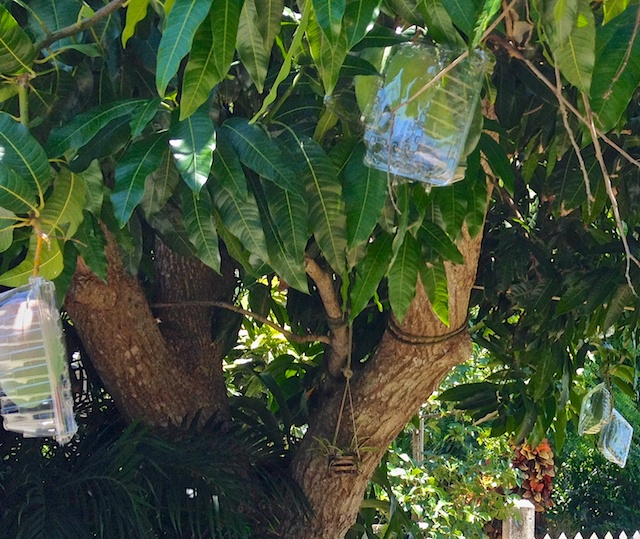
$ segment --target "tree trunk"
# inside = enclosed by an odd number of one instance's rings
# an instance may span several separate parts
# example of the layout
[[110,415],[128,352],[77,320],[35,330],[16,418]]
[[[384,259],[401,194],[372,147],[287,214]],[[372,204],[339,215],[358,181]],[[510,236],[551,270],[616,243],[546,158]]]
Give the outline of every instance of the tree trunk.
[[109,266],[107,283],[100,281],[81,259],[65,299],[65,306],[98,373],[122,414],[130,420],[142,418],[149,425],[179,424],[186,418],[192,418],[198,413],[207,418],[215,413],[227,414],[227,399],[221,368],[222,355],[211,339],[211,308],[194,307],[184,308],[179,303],[199,295],[198,299],[209,299],[221,278],[197,261],[188,261],[161,246],[155,251],[160,265],[160,282],[168,287],[158,291],[159,299],[178,304],[167,310],[165,331],[172,337],[170,346],[162,331],[163,319],[154,317],[144,293],[137,280],[128,274],[121,261],[114,238],[105,230],[107,241],[106,253]]
[[355,521],[367,484],[389,445],[419,408],[434,391],[445,374],[455,365],[467,360],[471,352],[471,341],[466,329],[469,295],[475,278],[481,238],[469,238],[466,234],[458,245],[466,261],[461,266],[447,265],[451,329],[441,323],[431,308],[422,286],[418,286],[416,296],[401,326],[391,323],[374,355],[350,381],[353,404],[352,409],[347,397],[343,410],[336,445],[340,450],[358,455],[358,473],[342,474],[331,469],[329,455],[341,407],[343,392],[338,391],[319,407],[310,419],[310,427],[297,452],[293,465],[293,474],[305,492],[315,513],[309,521],[295,520],[285,523],[282,536],[289,539],[340,539]]

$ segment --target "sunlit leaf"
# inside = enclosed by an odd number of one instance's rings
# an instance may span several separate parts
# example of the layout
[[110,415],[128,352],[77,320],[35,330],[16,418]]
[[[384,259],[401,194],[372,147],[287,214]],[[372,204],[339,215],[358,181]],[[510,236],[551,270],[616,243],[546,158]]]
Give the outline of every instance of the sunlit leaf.
[[259,23],[255,0],[245,0],[240,16],[236,44],[236,48],[240,59],[242,63],[247,70],[259,93],[262,93],[269,63],[269,52],[265,47],[265,42],[258,26]]
[[180,179],[180,175],[168,146],[162,156],[162,160],[159,167],[154,171],[148,175],[145,181],[144,193],[140,202],[140,206],[147,216],[153,215],[161,210],[175,191]]
[[[421,239],[423,248],[428,253],[434,252],[446,259],[458,264],[464,263],[464,258],[456,246],[439,226],[426,219],[422,223],[419,232],[419,236]],[[425,257],[429,260],[433,260],[436,258],[433,254],[429,254]]]
[[350,49],[362,40],[368,31],[372,28],[373,24],[379,13],[380,0],[356,0],[346,4],[343,22],[348,41],[348,49]]
[[17,217],[14,213],[0,206],[0,253],[5,252],[12,244],[14,235],[12,226],[16,221]]
[[148,7],[150,0],[130,0],[127,5],[125,25],[122,33],[121,40],[123,48],[126,47],[128,40],[134,35],[137,24],[143,20],[146,16]]
[[28,36],[20,26],[16,20],[2,4],[0,4],[0,73],[9,74],[13,74],[31,70],[31,65],[36,57],[36,51],[33,44]]
[[156,74],[156,85],[159,96],[164,97],[166,89],[172,79],[177,73],[180,63],[189,52],[197,29],[204,20],[211,7],[212,0],[175,0],[174,4],[167,17],[164,31],[158,48],[157,61],[158,68]]
[[[18,266],[0,275],[0,285],[11,287],[16,287],[24,285],[28,283],[29,279],[34,273],[36,249],[36,236],[34,233],[30,240],[29,246],[26,257]],[[42,247],[38,274],[46,279],[53,280],[63,271],[63,257],[58,240],[50,238],[44,242]]]
[[346,0],[312,0],[313,7],[318,24],[328,39],[332,41],[340,35],[342,26],[342,18],[345,12],[346,4]]
[[449,298],[446,271],[442,261],[439,260],[432,263],[422,264],[419,267],[421,280],[428,298],[434,311],[445,326],[450,326],[449,315]]
[[258,21],[258,28],[264,39],[264,46],[267,51],[271,50],[273,44],[276,37],[280,32],[281,22],[283,12],[285,4],[284,0],[255,0],[255,4]]
[[87,185],[83,178],[65,168],[61,168],[55,180],[52,194],[46,199],[45,206],[39,218],[43,232],[48,235],[68,237],[73,237],[83,218],[83,212],[86,202]]
[[0,163],[0,206],[15,213],[28,213],[34,210],[36,206],[35,200],[36,196],[36,191],[25,179],[20,176],[13,170],[5,166]]
[[327,37],[317,22],[312,19],[309,23],[307,33],[311,54],[316,65],[324,86],[325,93],[328,95],[332,94],[338,80],[340,72],[348,50],[348,41],[347,32],[343,31],[332,41]]
[[404,240],[392,265],[389,269],[388,274],[389,300],[395,317],[401,322],[403,319],[415,295],[417,281],[419,270],[418,266],[421,260],[419,247],[414,237],[410,234],[406,234]]

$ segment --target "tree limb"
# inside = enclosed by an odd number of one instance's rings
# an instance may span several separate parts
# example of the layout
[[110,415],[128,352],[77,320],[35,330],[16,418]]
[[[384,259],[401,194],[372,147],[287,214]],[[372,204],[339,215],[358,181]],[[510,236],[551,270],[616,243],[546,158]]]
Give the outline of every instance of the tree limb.
[[306,272],[316,285],[327,316],[331,331],[330,342],[330,349],[327,355],[327,367],[331,377],[340,378],[346,365],[351,346],[348,325],[345,319],[341,304],[334,288],[334,282],[332,274],[323,270],[312,258],[305,256],[305,263]]
[[302,344],[312,342],[321,342],[325,344],[331,344],[331,340],[326,335],[299,335],[287,330],[273,322],[266,317],[254,312],[249,311],[226,302],[216,301],[187,301],[175,303],[155,303],[150,306],[154,309],[178,307],[188,305],[193,306],[216,307],[228,310],[256,320],[274,329],[282,334],[290,341]]
[[87,18],[77,22],[49,35],[36,45],[36,50],[40,50],[48,47],[52,44],[64,38],[70,37],[91,27],[112,14],[124,5],[127,0],[113,0],[95,12],[93,16]]

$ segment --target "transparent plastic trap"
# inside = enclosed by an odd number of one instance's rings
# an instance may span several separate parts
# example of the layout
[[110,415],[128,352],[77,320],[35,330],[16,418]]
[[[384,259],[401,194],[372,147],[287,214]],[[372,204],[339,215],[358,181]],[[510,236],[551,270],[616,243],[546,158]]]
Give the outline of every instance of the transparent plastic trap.
[[613,411],[613,399],[611,394],[603,382],[589,391],[582,400],[578,428],[579,435],[590,434],[595,434],[599,433],[604,425],[608,423],[611,418]]
[[606,459],[622,467],[625,466],[632,440],[633,428],[627,421],[618,411],[614,409],[610,421],[605,424],[601,429],[598,444],[599,449]]

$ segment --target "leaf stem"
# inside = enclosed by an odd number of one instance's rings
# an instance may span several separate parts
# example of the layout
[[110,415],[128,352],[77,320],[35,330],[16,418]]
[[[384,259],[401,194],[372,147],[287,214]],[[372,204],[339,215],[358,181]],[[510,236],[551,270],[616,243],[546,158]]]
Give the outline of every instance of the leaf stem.
[[27,128],[29,127],[29,115],[28,92],[28,84],[26,80],[22,79],[18,81],[18,90],[19,112],[20,124]]

